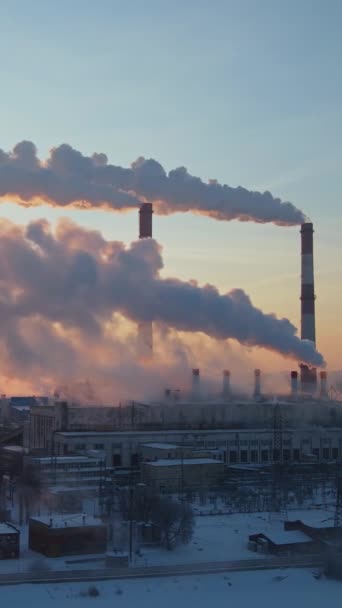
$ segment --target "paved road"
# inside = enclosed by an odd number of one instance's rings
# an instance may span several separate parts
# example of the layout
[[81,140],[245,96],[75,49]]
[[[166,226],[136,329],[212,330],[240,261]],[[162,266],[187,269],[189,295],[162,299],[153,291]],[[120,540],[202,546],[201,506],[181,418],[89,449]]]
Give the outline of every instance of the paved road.
[[296,557],[280,557],[264,559],[256,559],[233,561],[207,562],[178,565],[169,565],[113,569],[101,569],[62,571],[36,572],[5,574],[0,575],[0,585],[23,584],[33,583],[88,582],[104,580],[129,579],[177,576],[207,574],[240,571],[275,569],[290,567],[292,568],[315,567],[322,565],[322,556],[298,556]]

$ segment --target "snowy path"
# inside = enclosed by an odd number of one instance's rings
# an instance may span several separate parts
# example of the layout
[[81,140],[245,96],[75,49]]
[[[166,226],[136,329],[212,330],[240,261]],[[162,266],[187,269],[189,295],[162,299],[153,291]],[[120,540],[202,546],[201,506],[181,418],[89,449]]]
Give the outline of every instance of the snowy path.
[[316,580],[311,570],[294,570],[281,570],[240,573],[201,575],[183,577],[163,578],[99,582],[95,584],[100,596],[93,599],[86,596],[89,583],[79,583],[11,586],[1,588],[1,604],[13,608],[24,608],[29,605],[38,608],[70,608],[85,608],[90,605],[100,608],[131,608],[135,606],[147,606],[151,608],[188,608],[192,606],[203,608],[210,606],[217,608],[244,608],[251,606],[266,608],[302,608],[308,606],[315,608],[326,606],[338,607],[340,603],[342,585],[338,582],[322,579]]
[[193,575],[243,571],[264,570],[286,568],[318,567],[322,564],[322,556],[298,556],[294,557],[280,557],[264,559],[256,559],[186,564],[180,565],[155,566],[144,568],[132,568],[112,570],[107,569],[99,570],[93,570],[43,572],[0,575],[0,585],[36,583],[37,584],[94,581],[164,577],[179,575]]

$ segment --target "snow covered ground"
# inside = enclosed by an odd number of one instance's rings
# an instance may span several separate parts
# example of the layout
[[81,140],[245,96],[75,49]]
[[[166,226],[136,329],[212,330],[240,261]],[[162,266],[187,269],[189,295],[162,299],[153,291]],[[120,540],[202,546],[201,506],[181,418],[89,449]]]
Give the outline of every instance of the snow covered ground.
[[[199,562],[265,558],[265,555],[250,552],[247,547],[248,535],[259,532],[269,533],[273,531],[279,533],[283,531],[283,517],[278,514],[270,515],[266,513],[251,513],[214,516],[206,516],[196,517],[196,525],[193,538],[189,545],[177,547],[174,551],[167,551],[161,548],[143,548],[140,556],[135,555],[134,560],[136,566],[169,565]],[[83,559],[88,558],[94,561],[75,564],[65,563],[78,559],[76,555],[68,558],[47,558],[28,549],[27,544],[28,531],[27,527],[23,527],[21,537],[21,560],[0,560],[0,573],[17,572],[25,572],[33,569],[38,570],[64,570],[98,568],[104,568],[104,556],[99,555],[85,556],[79,556]],[[288,516],[290,520],[301,519],[310,524],[325,525],[333,525],[333,512],[320,509],[310,509],[289,512]]]
[[23,608],[28,605],[33,605],[37,608],[59,606],[65,608],[69,606],[74,608],[90,606],[97,606],[101,608],[147,606],[151,608],[188,608],[192,606],[199,608],[206,608],[213,605],[217,608],[231,606],[235,608],[245,608],[252,606],[267,608],[306,608],[321,608],[325,606],[339,606],[342,590],[342,583],[315,578],[313,570],[281,570],[271,571],[207,575],[197,576],[101,582],[95,584],[101,595],[94,598],[83,596],[90,585],[82,584],[31,585],[0,587],[2,605],[14,608]]

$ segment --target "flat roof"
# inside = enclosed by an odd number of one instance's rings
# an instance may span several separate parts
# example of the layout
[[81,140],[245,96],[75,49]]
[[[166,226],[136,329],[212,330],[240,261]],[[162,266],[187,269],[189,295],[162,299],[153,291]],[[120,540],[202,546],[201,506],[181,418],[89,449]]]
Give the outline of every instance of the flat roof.
[[282,545],[299,543],[308,542],[312,542],[311,538],[303,532],[299,530],[290,530],[288,531],[284,530],[272,530],[271,532],[263,533],[265,537],[269,539],[272,542],[278,545]]
[[101,520],[90,515],[82,514],[56,514],[52,516],[42,516],[30,517],[31,520],[36,522],[41,523],[51,528],[63,528],[67,527],[69,528],[76,527],[89,526],[104,525]]
[[161,459],[143,463],[151,466],[167,466],[192,465],[215,464],[223,464],[223,461],[207,458],[188,458],[184,459]]
[[12,445],[6,445],[1,448],[5,451],[17,453],[24,453],[28,450],[22,446]]
[[29,459],[35,461],[43,463],[47,462],[52,464],[55,463],[83,463],[96,460],[96,457],[80,456],[74,455],[76,456],[54,456],[29,456]]
[[176,449],[180,447],[176,444],[164,443],[146,443],[142,444],[142,447],[154,448],[162,450],[165,449],[165,450],[172,449]]
[[[238,435],[254,433],[255,434],[266,434],[272,437],[273,431],[271,428],[251,428],[235,429],[231,428],[219,429],[199,429],[195,428],[183,429],[168,429],[150,430],[146,429],[142,430],[122,431],[119,430],[115,431],[57,431],[56,435],[69,438],[92,437],[109,437],[132,436],[137,437],[144,436],[158,436],[179,435],[183,434],[188,435],[202,435],[225,434],[229,433]],[[312,427],[292,428],[286,428],[285,434],[296,433],[313,433],[322,434],[322,427]],[[342,432],[342,427],[330,427],[324,428],[324,432]]]

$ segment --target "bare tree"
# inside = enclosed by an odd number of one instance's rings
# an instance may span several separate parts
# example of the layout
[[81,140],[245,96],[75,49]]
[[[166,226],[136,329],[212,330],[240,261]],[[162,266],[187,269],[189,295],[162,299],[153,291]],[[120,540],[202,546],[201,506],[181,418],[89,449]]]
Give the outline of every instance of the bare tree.
[[133,493],[128,490],[121,491],[120,502],[120,508],[123,518],[127,520],[131,518],[135,521],[153,524],[160,529],[161,542],[168,550],[172,550],[178,543],[185,544],[189,543],[193,535],[194,523],[193,511],[190,505],[184,502],[181,502],[157,495],[150,488],[135,488]]
[[193,512],[191,506],[184,502],[180,502],[164,498],[160,498],[155,513],[155,523],[160,527],[162,544],[170,551],[178,544],[188,544],[193,536],[194,522]]

